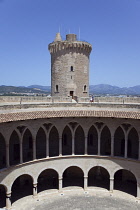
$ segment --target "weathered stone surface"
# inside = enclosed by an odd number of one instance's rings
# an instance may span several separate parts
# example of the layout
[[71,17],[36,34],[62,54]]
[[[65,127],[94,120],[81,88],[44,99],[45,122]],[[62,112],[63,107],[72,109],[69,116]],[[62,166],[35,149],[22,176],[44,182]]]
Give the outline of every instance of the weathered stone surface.
[[76,35],[72,34],[68,34],[67,37],[66,41],[55,41],[49,45],[49,50],[51,54],[51,76],[52,96],[69,96],[71,95],[77,97],[88,97],[89,95],[89,55],[91,51],[91,47],[92,48],[90,44],[86,42],[76,41]]

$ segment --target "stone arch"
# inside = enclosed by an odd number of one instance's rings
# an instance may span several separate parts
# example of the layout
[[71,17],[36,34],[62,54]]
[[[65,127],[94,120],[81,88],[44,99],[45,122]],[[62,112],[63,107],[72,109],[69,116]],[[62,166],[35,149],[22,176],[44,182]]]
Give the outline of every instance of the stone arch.
[[117,156],[124,157],[125,153],[125,135],[123,130],[120,125],[116,130],[114,136],[114,156]]
[[49,136],[49,156],[51,157],[55,156],[59,156],[59,135],[58,131],[55,126],[53,126],[50,131]]
[[89,130],[88,133],[87,149],[89,155],[94,155],[98,154],[98,137],[97,128],[96,130],[95,126],[92,125]]
[[62,155],[71,155],[72,153],[72,134],[70,129],[69,126],[66,126],[63,131],[62,136]]
[[84,173],[82,169],[80,167],[76,166],[71,166],[66,169],[65,170],[63,173],[63,187],[74,186],[78,186],[84,188]]
[[4,185],[0,184],[0,208],[4,208],[6,205],[6,187]]
[[46,156],[46,134],[43,128],[41,127],[40,127],[37,133],[36,138],[36,158],[39,159],[47,157]]
[[135,128],[134,127],[132,128],[131,129],[128,134],[127,150],[127,157],[129,158],[138,159],[138,155],[139,149],[138,150],[139,146],[139,137],[137,132]]
[[9,146],[9,157],[10,165],[12,165],[19,164],[20,162],[20,140],[19,136],[15,130],[14,130],[11,135],[10,137]]
[[25,132],[24,132],[22,144],[23,150],[23,162],[27,162],[33,160],[33,138],[31,133],[29,129],[27,128]]
[[21,175],[15,179],[15,180],[12,185],[12,189],[11,192],[12,190],[11,198],[11,202],[13,203],[17,200],[26,196],[34,194],[33,193],[33,180],[32,176],[31,176],[28,174],[23,174]]
[[85,136],[83,128],[79,125],[76,129],[75,132],[74,142],[75,144],[75,155],[84,155],[85,151]]
[[[32,135],[32,137],[35,131],[35,129],[33,129],[33,127],[26,122],[23,123],[25,124],[20,124],[20,127],[24,127],[24,128],[21,133],[21,134],[23,137],[27,129],[31,132]],[[17,130],[17,126],[15,130],[17,131]],[[17,132],[17,133],[18,133],[19,132]]]
[[[53,122],[53,125],[50,121],[49,123],[46,123],[51,125],[47,128],[47,135],[49,136],[51,131],[53,127],[57,127]],[[45,129],[44,123],[43,126]]]
[[5,140],[2,134],[0,132],[0,169],[7,167],[6,166],[6,145]]
[[106,126],[104,126],[101,132],[101,149],[100,147],[101,151],[101,155],[111,155],[111,134],[109,128]]
[[114,177],[114,189],[122,191],[130,194],[134,196],[137,196],[137,180],[135,176],[131,171],[124,169],[119,169],[119,170],[115,172]]
[[39,192],[50,189],[58,189],[59,185],[58,180],[58,172],[56,170],[52,169],[48,168],[50,169],[46,169],[42,171],[38,177],[38,181],[37,179],[38,185],[38,192]]
[[91,168],[88,173],[88,186],[91,186],[104,188],[108,190],[110,189],[110,175],[108,171],[104,167],[98,166],[94,166],[96,167]]

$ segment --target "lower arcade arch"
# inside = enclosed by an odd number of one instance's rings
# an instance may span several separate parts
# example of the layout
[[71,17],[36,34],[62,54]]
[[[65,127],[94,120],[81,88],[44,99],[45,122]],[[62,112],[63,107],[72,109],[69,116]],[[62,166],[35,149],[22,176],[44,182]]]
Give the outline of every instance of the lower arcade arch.
[[68,168],[64,171],[63,176],[63,187],[74,186],[78,186],[84,188],[84,173],[81,168],[80,168],[76,166],[72,166]]
[[114,176],[114,189],[122,191],[132,195],[136,197],[137,195],[137,181],[135,175],[131,172],[125,169],[121,169],[117,171]]
[[2,208],[6,206],[6,191],[5,186],[0,184],[0,208]]
[[109,190],[110,186],[110,176],[107,170],[104,168],[100,166],[96,166],[94,167],[89,170],[88,177],[88,184],[89,188],[91,186],[104,188],[108,190]]
[[38,193],[42,191],[44,191],[50,189],[58,189],[59,185],[58,187],[58,173],[53,169],[47,169],[42,172],[41,173],[38,178],[38,185],[37,187]]
[[29,195],[32,195],[33,193],[33,179],[30,175],[26,174],[19,176],[14,182],[12,186],[12,190],[11,190],[12,192],[11,197],[11,201],[12,203],[19,199]]

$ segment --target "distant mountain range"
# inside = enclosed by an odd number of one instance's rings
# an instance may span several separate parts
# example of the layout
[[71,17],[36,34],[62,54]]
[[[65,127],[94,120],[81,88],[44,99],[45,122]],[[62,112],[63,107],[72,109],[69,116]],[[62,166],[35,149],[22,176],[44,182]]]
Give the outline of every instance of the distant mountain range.
[[33,88],[29,86],[30,87],[19,86],[21,87],[11,86],[7,86],[4,85],[0,86],[0,95],[23,95],[38,94],[45,94],[50,93],[50,87],[48,87],[48,89],[44,90],[36,87],[36,86]]
[[50,92],[51,90],[51,86],[47,86],[35,85],[31,85],[26,88],[31,88],[40,90]]
[[140,95],[140,85],[135,86],[131,87],[127,87],[129,88],[125,87],[121,88],[117,86],[114,86],[106,84],[100,84],[98,85],[90,85],[90,93],[96,94],[100,94],[107,95],[105,94],[114,95]]
[[[140,85],[135,86],[131,87],[125,87],[121,88],[117,86],[114,86],[106,84],[100,84],[98,85],[90,85],[90,94],[99,95],[108,95],[106,94],[113,95],[135,95],[140,96]],[[51,87],[49,86],[33,85],[26,87],[22,86],[18,87],[12,86],[7,86],[4,85],[0,86],[0,93],[1,95],[6,94],[6,95],[11,94],[33,94],[31,93],[38,94],[49,94],[51,91]]]

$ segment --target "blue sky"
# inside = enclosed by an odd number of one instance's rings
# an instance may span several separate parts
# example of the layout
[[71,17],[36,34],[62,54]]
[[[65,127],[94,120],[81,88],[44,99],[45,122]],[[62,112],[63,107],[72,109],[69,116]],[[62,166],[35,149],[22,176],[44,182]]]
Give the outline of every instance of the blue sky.
[[0,0],[0,85],[5,85],[26,86],[34,84],[45,85],[50,85],[51,77],[50,55],[48,49],[48,44],[53,41],[57,32],[61,29],[61,34],[64,40],[67,33],[79,33],[79,26],[80,28],[80,38],[87,41],[92,44],[93,49],[90,58],[90,84],[108,84],[125,87],[140,85],[140,0],[64,0]]

